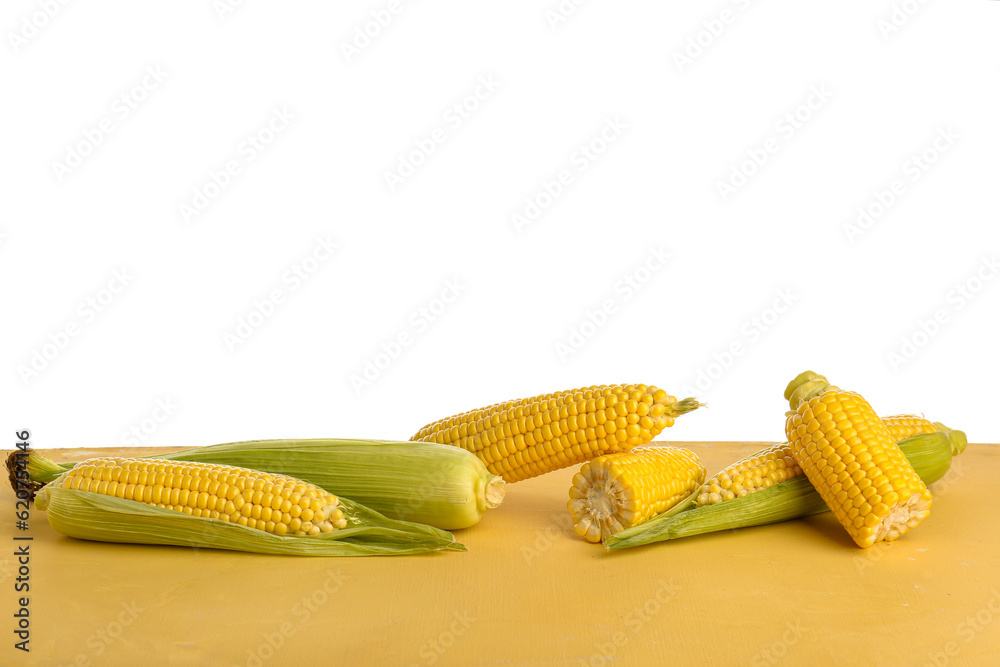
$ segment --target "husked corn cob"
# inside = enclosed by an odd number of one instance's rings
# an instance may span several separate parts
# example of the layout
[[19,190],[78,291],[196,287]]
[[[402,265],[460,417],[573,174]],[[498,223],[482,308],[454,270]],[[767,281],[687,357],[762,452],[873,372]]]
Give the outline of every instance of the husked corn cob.
[[673,425],[675,417],[700,407],[693,398],[678,400],[656,386],[638,385],[600,385],[508,401],[455,415],[426,425],[411,440],[456,445],[477,455],[491,473],[502,476],[505,481],[514,482],[584,462],[604,454],[626,451],[649,442],[665,428]]
[[201,463],[164,461],[130,458],[94,458],[79,464],[62,477],[59,487],[90,492],[148,504],[158,507],[199,517],[217,519],[280,535],[310,536],[345,528],[347,523],[339,507],[339,499],[321,488],[288,477],[239,468]]
[[[773,445],[754,453],[721,471],[702,486],[694,504],[699,506],[710,505],[740,497],[802,475],[803,471],[793,457],[791,447],[786,443]],[[937,428],[931,421],[912,415],[900,415],[883,418],[892,441],[897,443],[915,435],[936,432]]]
[[802,471],[792,456],[792,452],[786,443],[770,446],[753,454],[723,470],[701,487],[696,501],[696,505],[709,505],[744,496],[800,475]]
[[921,522],[930,512],[931,496],[925,485],[892,438],[887,427],[864,398],[855,393],[844,391],[807,372],[793,380],[786,391],[792,410],[786,421],[786,434],[794,457],[811,483],[859,547],[866,548],[880,541],[894,540]]
[[918,434],[933,433],[938,430],[937,426],[925,418],[914,415],[897,415],[883,418],[886,427],[892,440],[897,443],[900,441]]
[[569,493],[568,509],[573,519],[576,533],[595,544],[624,529],[640,524],[653,517],[666,511],[688,496],[704,481],[705,469],[698,457],[690,450],[674,447],[641,447],[628,452],[604,455],[585,463],[574,477]]

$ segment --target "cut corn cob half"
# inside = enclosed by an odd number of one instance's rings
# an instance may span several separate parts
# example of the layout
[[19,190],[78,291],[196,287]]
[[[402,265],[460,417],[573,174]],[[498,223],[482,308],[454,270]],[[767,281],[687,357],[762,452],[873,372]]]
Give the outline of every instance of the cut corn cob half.
[[465,550],[449,533],[427,526],[388,519],[364,507],[293,478],[228,466],[158,460],[109,457],[85,460],[44,487],[35,496],[36,507],[47,512],[49,523],[58,531],[75,538],[102,541],[193,546],[256,552],[326,556],[413,553],[450,548]]
[[637,448],[629,452],[605,455],[583,464],[580,471],[575,475],[569,494],[568,509],[573,519],[576,533],[595,544],[626,528],[638,525],[655,516],[668,510],[687,497],[704,481],[705,469],[698,457],[687,449],[665,446]]
[[[720,503],[758,491],[804,474],[792,454],[791,447],[785,442],[762,449],[731,465],[714,476],[702,486],[694,504],[700,506]],[[896,443],[915,435],[937,432],[935,424],[923,418],[912,415],[899,415],[883,418],[891,438]]]
[[[617,533],[605,541],[605,545],[610,551],[720,531],[757,526],[799,518],[830,510],[827,505],[806,477],[802,475],[754,493],[730,501],[683,510],[684,502],[642,524]],[[925,483],[929,485],[943,477],[949,470],[952,458],[964,451],[968,440],[962,431],[949,429],[940,423],[935,423],[939,431],[912,436],[900,442],[899,446]]]
[[480,458],[491,473],[502,476],[507,482],[523,480],[554,470],[579,464],[604,454],[626,451],[649,442],[665,428],[673,425],[675,417],[700,407],[693,398],[677,400],[656,386],[638,385],[599,385],[498,403],[487,407],[462,413],[428,424],[417,432],[410,440],[454,445],[471,452]]
[[[819,387],[815,378],[804,378],[801,374],[786,389],[793,410],[786,419],[786,434],[795,459],[817,491],[858,546],[866,548],[880,541],[895,540],[920,523],[930,513],[931,496],[924,483],[892,439],[886,426],[862,396],[831,386]],[[806,391],[795,393],[805,384],[814,385]]]
[[[441,444],[341,439],[309,439],[305,440],[265,440],[237,442],[190,449],[167,454],[156,454],[157,458],[237,466],[294,477],[316,485],[336,495],[349,498],[390,518],[423,523],[447,530],[465,528],[476,524],[488,510],[500,506],[505,494],[505,482],[498,476],[491,474],[476,456],[459,448]],[[28,461],[28,472],[34,482],[44,484],[77,465],[72,463],[56,464],[32,451]]]

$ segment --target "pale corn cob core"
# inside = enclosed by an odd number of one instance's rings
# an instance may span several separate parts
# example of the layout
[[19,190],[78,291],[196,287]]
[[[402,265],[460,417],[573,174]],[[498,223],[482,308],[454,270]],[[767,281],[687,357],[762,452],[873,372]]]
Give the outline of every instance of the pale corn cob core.
[[321,488],[294,478],[231,466],[149,459],[108,457],[92,459],[79,463],[61,478],[60,487],[116,497],[191,515],[235,523],[278,535],[311,536],[346,527],[347,522],[338,506],[339,499]]
[[931,499],[929,491],[892,438],[887,427],[864,398],[857,394],[833,388],[800,404],[786,419],[786,432],[794,457],[813,485],[858,546],[868,548],[877,542],[894,540],[917,525],[929,514]]
[[[716,504],[752,493],[804,474],[792,455],[791,447],[785,442],[763,449],[728,467],[713,477],[702,486],[695,502],[698,506]],[[892,441],[897,443],[914,435],[937,432],[937,427],[929,420],[912,415],[899,415],[883,418]]]
[[603,454],[625,451],[649,442],[665,428],[673,425],[675,417],[700,407],[694,399],[678,400],[656,386],[638,385],[603,385],[546,394],[524,399],[508,401],[455,415],[426,425],[411,440],[456,445],[477,455],[492,474],[501,475],[506,482],[514,482],[587,461]]
[[640,524],[668,510],[693,493],[704,480],[706,471],[698,457],[690,450],[674,447],[645,447],[635,449],[630,452],[605,455],[585,463],[574,477],[567,507],[573,519],[576,533],[591,542],[597,543],[624,529]]

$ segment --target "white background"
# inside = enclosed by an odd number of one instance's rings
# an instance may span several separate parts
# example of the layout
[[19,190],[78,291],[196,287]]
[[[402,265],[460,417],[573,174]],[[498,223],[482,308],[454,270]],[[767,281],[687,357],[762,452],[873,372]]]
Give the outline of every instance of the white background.
[[[1000,137],[1000,2],[904,3],[911,16],[888,2],[591,2],[556,21],[551,3],[404,2],[387,23],[385,3],[245,3],[228,12],[208,0],[152,6],[126,2],[68,3],[46,18],[34,1],[4,2],[0,56],[3,133],[0,169],[0,309],[3,313],[2,420],[11,445],[15,429],[31,428],[35,446],[192,445],[267,437],[362,437],[406,439],[428,421],[501,400],[597,383],[650,382],[680,396],[690,389],[710,404],[661,436],[679,440],[781,440],[786,381],[807,367],[867,396],[880,413],[918,412],[966,431],[974,442],[999,440],[994,411],[1000,285],[986,262],[999,251],[996,151]],[[385,367],[359,392],[352,382],[370,360]],[[386,176],[411,157],[422,164],[391,188]],[[251,313],[275,289],[284,297],[267,319]],[[311,263],[319,237],[340,245],[332,257]],[[394,360],[377,357],[400,333],[411,337]],[[231,159],[241,168],[223,189],[211,182]],[[227,339],[247,319],[264,322],[237,344]],[[553,199],[544,190],[565,169],[571,182]],[[614,309],[598,327],[584,324],[610,298]],[[435,303],[450,280],[462,287],[452,304]],[[295,118],[268,136],[275,108]],[[867,228],[856,227],[859,207],[876,212]],[[420,309],[444,306],[433,322],[421,324]],[[651,248],[671,256],[647,273]],[[286,272],[305,266],[316,270],[299,284]],[[627,274],[644,281],[637,289],[616,288]],[[270,142],[254,153],[245,142],[257,135]],[[530,200],[541,212],[519,227]],[[430,156],[412,153],[437,137]]]

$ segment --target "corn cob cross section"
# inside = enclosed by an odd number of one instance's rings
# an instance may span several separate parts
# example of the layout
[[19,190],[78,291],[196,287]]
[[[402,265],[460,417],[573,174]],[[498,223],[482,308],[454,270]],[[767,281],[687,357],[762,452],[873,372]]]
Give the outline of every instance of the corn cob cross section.
[[[863,397],[812,379],[804,379],[804,374],[792,381],[786,393],[793,410],[786,419],[786,434],[794,457],[810,481],[858,546],[868,548],[877,542],[895,540],[920,523],[930,513],[931,495],[890,434],[887,427]],[[807,383],[815,386],[796,393],[797,389]]]
[[606,455],[585,463],[575,476],[569,494],[568,509],[573,519],[576,533],[594,544],[622,530],[642,523],[668,510],[689,496],[704,480],[706,470],[696,454],[686,449],[674,447],[641,447],[630,452]]
[[58,487],[95,493],[143,503],[186,514],[229,522],[279,535],[312,536],[346,527],[347,523],[339,507],[339,499],[321,488],[292,478],[247,469],[201,463],[111,457],[90,459],[77,465],[62,476]]
[[575,465],[604,454],[626,451],[649,442],[664,429],[672,425],[676,417],[699,407],[699,403],[691,398],[679,401],[656,386],[639,385],[602,385],[540,395],[524,399],[508,401],[455,415],[426,425],[410,439],[454,445],[476,454],[493,474],[501,475],[507,483],[522,480],[554,470]]

